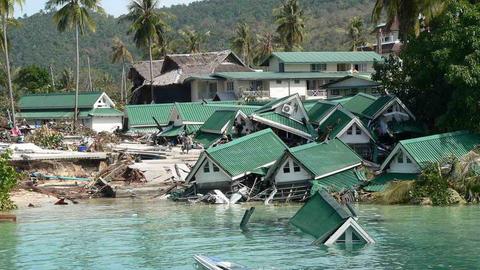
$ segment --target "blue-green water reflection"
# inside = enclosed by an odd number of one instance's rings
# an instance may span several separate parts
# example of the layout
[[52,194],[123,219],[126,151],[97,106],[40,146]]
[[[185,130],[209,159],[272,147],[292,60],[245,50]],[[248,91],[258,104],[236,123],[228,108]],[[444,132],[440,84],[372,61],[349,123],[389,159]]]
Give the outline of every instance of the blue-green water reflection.
[[271,206],[256,205],[257,209],[252,217],[249,233],[242,233],[238,226],[247,205],[226,206],[202,205],[190,206],[176,203],[142,200],[105,200],[84,202],[78,205],[49,207],[17,211],[18,224],[0,223],[0,269],[193,269],[192,255],[200,253],[219,257],[246,265],[256,269],[473,269],[480,267],[480,235],[479,230],[480,208],[476,206],[440,208],[424,207],[359,205],[360,222],[378,243],[368,246],[348,248],[340,246],[332,247],[318,247],[310,245],[313,239],[288,226],[287,221],[301,205]]

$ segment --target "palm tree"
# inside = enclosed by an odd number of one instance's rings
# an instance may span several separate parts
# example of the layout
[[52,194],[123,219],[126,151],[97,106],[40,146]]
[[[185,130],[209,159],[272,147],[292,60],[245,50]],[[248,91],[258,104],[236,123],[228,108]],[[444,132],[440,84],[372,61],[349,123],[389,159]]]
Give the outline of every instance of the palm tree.
[[104,12],[103,8],[99,5],[100,0],[49,0],[46,4],[46,9],[51,9],[55,7],[61,7],[54,15],[53,18],[57,26],[58,31],[63,32],[69,29],[75,29],[76,47],[76,73],[75,96],[75,104],[73,130],[76,129],[78,114],[78,101],[79,85],[80,69],[79,34],[84,34],[87,29],[94,32],[96,28],[95,22],[88,12],[91,10],[103,14]]
[[251,30],[247,23],[242,22],[237,24],[236,31],[236,37],[232,39],[232,49],[241,54],[243,60],[246,65],[248,65],[251,63],[253,50],[253,45],[254,41]]
[[258,65],[262,63],[266,58],[272,54],[275,49],[276,45],[276,39],[274,35],[269,32],[265,32],[257,36],[256,49],[256,51],[254,61],[255,64]]
[[12,79],[10,67],[9,53],[8,46],[9,42],[8,41],[8,26],[12,23],[15,5],[22,7],[25,1],[23,0],[0,0],[0,14],[2,22],[2,35],[3,37],[1,46],[4,52],[5,58],[5,65],[7,76],[7,81],[9,93],[11,110],[11,115],[12,125],[14,126],[16,125],[15,116],[15,105],[13,92]]
[[115,37],[113,40],[112,53],[113,51],[112,58],[112,62],[115,63],[122,63],[122,75],[120,95],[121,97],[121,101],[126,103],[127,101],[126,79],[125,68],[127,62],[132,63],[133,61],[133,56],[125,45],[119,38]]
[[275,22],[277,26],[277,32],[279,36],[284,47],[285,51],[291,51],[297,48],[301,48],[301,44],[303,43],[305,36],[305,24],[306,18],[302,9],[299,4],[299,0],[285,0],[280,6],[273,11]]
[[349,22],[346,29],[349,40],[348,42],[350,45],[350,50],[355,51],[357,51],[358,47],[364,45],[366,41],[365,36],[365,31],[363,22],[361,18],[356,16],[349,21]]
[[438,15],[443,10],[446,1],[442,0],[376,0],[374,8],[372,12],[372,19],[374,23],[378,23],[382,18],[382,11],[386,11],[387,21],[387,29],[397,18],[399,23],[400,40],[406,41],[407,37],[412,34],[417,35],[420,33],[422,20],[427,25],[434,16]]
[[189,27],[179,31],[180,35],[181,35],[186,48],[186,53],[199,53],[201,50],[201,46],[202,44],[210,34],[210,31],[203,33],[198,32],[193,29]]
[[60,78],[60,83],[62,90],[69,91],[73,89],[74,87],[74,80],[73,73],[72,69],[68,68],[65,68],[62,72]]
[[132,0],[128,6],[129,12],[124,19],[131,21],[131,24],[128,33],[134,33],[134,40],[138,48],[148,48],[150,65],[150,86],[152,103],[154,103],[153,73],[153,64],[152,47],[154,43],[158,38],[159,25],[167,25],[161,17],[162,14],[157,11],[158,0]]

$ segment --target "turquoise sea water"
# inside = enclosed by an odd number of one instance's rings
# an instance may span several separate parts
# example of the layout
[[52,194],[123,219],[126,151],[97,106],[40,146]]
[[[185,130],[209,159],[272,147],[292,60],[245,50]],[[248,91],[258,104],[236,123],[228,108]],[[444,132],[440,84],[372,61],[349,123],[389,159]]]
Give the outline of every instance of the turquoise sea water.
[[243,234],[238,226],[247,205],[237,205],[230,207],[211,205],[190,205],[144,200],[91,200],[77,205],[44,207],[17,211],[18,223],[0,223],[0,269],[194,269],[192,255],[197,254],[211,255],[246,265],[255,269],[480,269],[480,210],[479,206],[438,208],[429,207],[358,205],[360,222],[378,243],[372,245],[349,248],[343,246],[325,247],[311,246],[312,238],[287,225],[288,218],[296,212],[300,205],[270,206],[256,205],[257,209],[251,219],[250,232]]

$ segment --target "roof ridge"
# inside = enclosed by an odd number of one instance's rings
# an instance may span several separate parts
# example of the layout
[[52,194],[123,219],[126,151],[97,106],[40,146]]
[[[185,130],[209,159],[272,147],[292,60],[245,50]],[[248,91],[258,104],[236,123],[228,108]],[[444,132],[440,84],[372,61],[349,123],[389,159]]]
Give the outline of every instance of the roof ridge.
[[401,140],[399,143],[403,145],[403,144],[407,144],[417,142],[425,141],[434,139],[438,139],[442,138],[451,137],[456,135],[471,134],[476,134],[474,133],[473,133],[468,130],[459,130],[461,131],[457,131],[444,133],[432,135],[421,137],[410,139],[405,140]]
[[[234,140],[226,144],[207,149],[206,152],[209,153],[217,152],[218,151],[233,146],[250,139],[252,138],[259,137],[266,134],[272,134],[276,137],[278,138],[276,134],[272,131],[273,130],[269,128],[259,131],[250,134]],[[278,141],[279,141],[286,147],[284,148],[288,148],[283,141],[279,139]]]
[[[58,92],[44,93],[30,94],[24,95],[21,97],[38,96],[44,96],[63,95],[75,95],[75,92],[73,91],[71,92]],[[102,91],[92,91],[94,92],[88,91],[89,92],[83,91],[79,91],[79,95],[97,95],[105,93]]]

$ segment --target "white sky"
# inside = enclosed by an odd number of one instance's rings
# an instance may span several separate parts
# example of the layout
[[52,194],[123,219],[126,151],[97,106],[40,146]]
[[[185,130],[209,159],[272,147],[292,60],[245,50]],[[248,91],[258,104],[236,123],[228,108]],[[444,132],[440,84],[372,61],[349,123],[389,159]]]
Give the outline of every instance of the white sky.
[[[128,4],[130,0],[101,0],[102,6],[106,12],[115,16],[118,16],[126,13]],[[44,9],[47,0],[26,0],[22,10],[16,7],[15,14],[16,17],[23,16],[23,14],[31,15],[38,12],[39,10]],[[174,4],[187,4],[198,0],[159,0],[159,6],[170,6]]]

